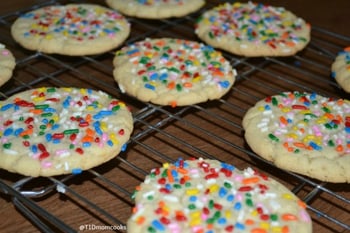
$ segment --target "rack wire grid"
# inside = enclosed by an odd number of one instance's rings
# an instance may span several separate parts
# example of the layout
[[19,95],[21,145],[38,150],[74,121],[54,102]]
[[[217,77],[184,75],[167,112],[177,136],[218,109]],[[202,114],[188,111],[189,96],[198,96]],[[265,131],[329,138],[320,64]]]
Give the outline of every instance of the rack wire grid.
[[[135,124],[135,129],[128,143],[128,148],[114,159],[102,165],[78,175],[72,175],[44,178],[25,177],[0,170],[0,203],[13,205],[15,213],[27,220],[21,231],[33,232],[37,231],[74,232],[84,230],[125,232],[127,220],[134,204],[131,198],[135,186],[139,185],[152,168],[161,166],[163,162],[173,162],[179,157],[186,159],[192,157],[212,158],[232,164],[240,169],[252,167],[266,173],[283,184],[305,202],[313,221],[314,232],[350,232],[350,187],[346,184],[335,184],[323,182],[279,169],[253,153],[245,143],[241,121],[245,112],[259,100],[269,95],[291,90],[312,92],[336,98],[345,98],[350,97],[330,78],[330,66],[338,52],[350,43],[350,38],[316,27],[312,27],[312,40],[306,49],[294,56],[288,57],[274,57],[246,58],[222,52],[239,74],[231,91],[221,99],[191,106],[171,108],[141,102],[120,92],[112,76],[114,51],[95,56],[68,57],[25,50],[13,41],[9,31],[11,24],[21,14],[46,5],[61,4],[81,1],[37,1],[33,6],[0,16],[1,33],[0,38],[14,54],[17,60],[17,66],[11,80],[0,89],[1,100],[21,91],[42,86],[67,86],[89,88],[104,91],[124,101],[131,107]],[[198,40],[194,33],[194,23],[202,12],[220,3],[220,1],[208,1],[204,8],[197,12],[178,19],[149,20],[127,17],[132,26],[131,34],[125,45],[149,37],[169,37]],[[6,214],[2,213],[1,229],[6,229]],[[112,228],[99,228],[95,226],[115,226]]]

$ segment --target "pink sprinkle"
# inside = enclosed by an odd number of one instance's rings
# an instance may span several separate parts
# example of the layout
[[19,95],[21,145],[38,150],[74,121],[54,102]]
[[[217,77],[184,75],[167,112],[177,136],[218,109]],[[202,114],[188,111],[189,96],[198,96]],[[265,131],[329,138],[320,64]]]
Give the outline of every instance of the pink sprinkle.
[[10,54],[8,50],[4,50],[3,52],[2,50],[2,55],[7,56]]
[[43,161],[41,164],[42,167],[44,168],[48,168],[52,167],[52,162],[47,161]]

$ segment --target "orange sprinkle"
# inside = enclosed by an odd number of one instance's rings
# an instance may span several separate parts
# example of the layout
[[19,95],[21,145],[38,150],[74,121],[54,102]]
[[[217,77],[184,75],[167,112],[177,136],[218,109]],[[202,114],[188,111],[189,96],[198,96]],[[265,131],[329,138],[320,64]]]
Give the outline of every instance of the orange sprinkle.
[[136,52],[131,54],[128,56],[133,57],[140,56],[142,54],[140,52]]
[[267,231],[261,228],[255,228],[250,231],[252,233],[267,233]]
[[293,145],[300,148],[306,148],[305,144],[300,142],[294,142]]
[[256,222],[255,221],[251,219],[247,219],[245,222],[246,225],[252,225]]
[[289,227],[287,226],[283,226],[282,229],[282,233],[289,233],[290,231],[289,232]]
[[188,170],[181,168],[177,168],[177,171],[182,174],[187,174],[188,172]]
[[187,88],[191,88],[192,87],[192,83],[188,82],[186,82],[182,85]]
[[139,216],[136,221],[138,223],[136,224],[140,224],[139,225],[144,223],[145,219],[145,217],[143,216]]
[[155,44],[158,46],[164,46],[165,45],[165,41],[163,40],[158,40]]
[[295,150],[291,147],[289,147],[287,148],[288,152],[293,152]]
[[297,201],[299,202],[297,202],[299,206],[303,208],[304,209],[306,209],[307,206],[306,203],[300,200]]
[[289,47],[294,47],[296,44],[292,41],[288,41],[284,43]]
[[170,103],[170,106],[174,108],[177,106],[177,101],[173,100],[175,101],[171,101]]
[[190,177],[186,175],[182,177],[184,178],[183,179],[186,181],[190,180]]
[[167,169],[167,174],[169,182],[172,183],[174,182],[174,176],[173,178],[171,171],[173,170],[171,169]]
[[283,214],[282,217],[283,220],[286,221],[294,221],[298,220],[297,216],[296,216],[292,214]]
[[93,142],[94,140],[94,138],[88,135],[87,135],[82,138],[82,142]]
[[164,208],[165,204],[165,202],[163,201],[161,201],[157,204],[162,208]]
[[329,113],[325,113],[324,116],[327,117],[327,118],[332,120],[333,118],[334,120],[334,115]]
[[337,101],[337,105],[341,105],[340,106],[344,104],[344,100],[342,99],[338,99]]
[[31,135],[33,133],[33,129],[29,129],[27,130],[26,130],[20,133],[19,136],[24,137],[22,136]]
[[215,70],[213,73],[214,76],[220,76],[220,77],[224,76],[224,73],[223,72],[219,70]]
[[164,64],[167,66],[173,66],[173,62],[171,61],[169,61]]
[[89,136],[93,136],[95,133],[95,131],[89,128],[87,129],[86,130],[86,134]]
[[90,123],[92,121],[92,117],[91,114],[87,114],[86,118],[85,116],[85,121]]
[[280,121],[283,125],[287,125],[288,123],[287,119],[283,116],[280,117]]
[[132,213],[136,213],[138,209],[137,207],[133,207],[132,209]]
[[250,178],[246,178],[242,180],[242,183],[245,185],[254,184],[259,182],[260,180],[260,178],[258,177],[252,177]]
[[345,50],[343,51],[350,52],[350,46],[349,46],[343,49]]
[[36,115],[40,114],[44,111],[41,109],[31,109],[28,111]]
[[342,152],[344,149],[342,145],[338,145],[336,148],[337,153],[338,152]]
[[168,89],[173,89],[175,86],[176,85],[175,82],[171,81],[173,82],[170,82],[167,86]]
[[285,148],[288,148],[289,146],[288,142],[284,142],[283,145]]
[[141,190],[141,186],[136,186],[135,189],[136,191],[140,191]]
[[210,229],[208,230],[213,229],[214,225],[212,224],[207,224],[207,229]]

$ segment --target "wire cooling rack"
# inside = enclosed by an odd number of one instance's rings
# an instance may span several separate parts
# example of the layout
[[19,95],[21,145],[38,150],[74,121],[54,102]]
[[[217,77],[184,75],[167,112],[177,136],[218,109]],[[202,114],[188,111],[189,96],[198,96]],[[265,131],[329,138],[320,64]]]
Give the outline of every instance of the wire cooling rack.
[[[23,216],[27,221],[21,231],[34,232],[38,230],[46,232],[108,231],[125,232],[127,219],[130,215],[133,204],[131,197],[134,189],[152,168],[161,166],[163,162],[171,162],[180,157],[185,158],[194,157],[213,158],[230,163],[241,169],[249,166],[258,169],[281,182],[308,204],[308,210],[312,218],[315,232],[350,232],[350,188],[348,184],[332,184],[319,181],[278,169],[252,152],[244,141],[241,120],[247,109],[266,96],[289,90],[314,92],[327,96],[338,98],[350,97],[341,90],[330,76],[330,66],[338,52],[350,43],[350,38],[315,27],[312,32],[312,41],[305,50],[292,57],[278,58],[244,58],[222,52],[239,74],[232,90],[223,99],[186,107],[172,108],[143,103],[121,93],[112,76],[114,51],[96,56],[71,57],[51,55],[25,50],[13,41],[9,32],[11,24],[20,14],[46,5],[57,4],[64,4],[70,1],[36,1],[36,5],[0,16],[0,38],[14,54],[17,60],[17,66],[13,77],[0,91],[2,100],[18,92],[41,86],[73,86],[102,90],[126,102],[131,108],[135,123],[135,130],[128,144],[128,149],[111,161],[96,168],[86,171],[79,175],[71,175],[48,178],[38,178],[24,177],[4,171],[0,171],[0,201],[6,205],[11,204],[19,216]],[[149,37],[169,37],[198,40],[193,31],[193,26],[198,16],[205,10],[221,2],[213,1],[205,6],[201,11],[179,19],[161,20],[144,20],[128,17],[133,29],[126,44]],[[4,218],[0,224],[14,224]]]

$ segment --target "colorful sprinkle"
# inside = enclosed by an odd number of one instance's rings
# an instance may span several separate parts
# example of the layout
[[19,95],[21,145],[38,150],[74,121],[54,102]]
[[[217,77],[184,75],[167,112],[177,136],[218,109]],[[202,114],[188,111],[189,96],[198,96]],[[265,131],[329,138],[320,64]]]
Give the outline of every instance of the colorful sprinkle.
[[[172,233],[189,232],[193,233],[224,232],[245,232],[256,233],[279,232],[271,230],[277,227],[285,230],[280,232],[292,232],[301,225],[311,233],[311,221],[305,209],[306,205],[289,191],[281,191],[281,185],[262,174],[249,168],[243,171],[237,170],[231,165],[214,160],[207,160],[201,159],[187,160],[179,159],[173,164],[164,163],[162,168],[154,168],[142,184],[138,186],[133,195],[136,203],[132,216],[128,221],[128,230],[132,232],[168,232]],[[287,210],[282,210],[284,205],[292,207]],[[180,181],[186,177],[186,182]]]

